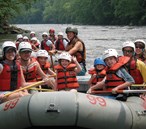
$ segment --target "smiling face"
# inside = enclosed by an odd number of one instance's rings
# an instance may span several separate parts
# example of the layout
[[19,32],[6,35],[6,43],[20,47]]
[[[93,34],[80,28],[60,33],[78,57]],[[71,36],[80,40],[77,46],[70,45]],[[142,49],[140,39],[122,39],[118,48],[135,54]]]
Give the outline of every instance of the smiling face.
[[69,64],[70,62],[68,60],[62,59],[61,58],[60,63],[62,66],[62,67],[66,68]]
[[143,44],[138,42],[139,43],[135,43],[135,45],[136,51],[135,51],[137,55],[138,55],[142,54],[144,47],[144,45]]
[[75,34],[72,32],[67,32],[67,37],[70,41],[71,40],[74,38]]
[[13,48],[10,49],[5,52],[5,56],[7,60],[13,61],[15,59],[16,55],[16,50]]
[[22,59],[26,61],[28,61],[30,59],[31,55],[32,52],[30,51],[22,51],[19,53],[21,58]]
[[110,57],[109,57],[104,60],[105,62],[108,67],[112,67],[116,62],[117,64],[117,60],[116,57],[112,56]]
[[132,57],[134,53],[134,51],[132,47],[127,47],[123,48],[123,55],[125,56]]
[[45,65],[47,61],[48,58],[46,57],[41,57],[41,56],[37,58],[38,62],[42,65]]

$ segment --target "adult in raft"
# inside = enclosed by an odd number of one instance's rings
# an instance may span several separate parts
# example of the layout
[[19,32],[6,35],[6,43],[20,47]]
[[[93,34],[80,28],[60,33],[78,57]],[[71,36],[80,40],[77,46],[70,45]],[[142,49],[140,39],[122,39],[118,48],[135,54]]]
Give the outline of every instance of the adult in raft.
[[19,63],[18,61],[17,63],[16,57],[17,53],[17,49],[15,43],[11,41],[5,41],[2,45],[2,60],[0,62],[0,103],[17,98],[30,94],[27,91],[27,90],[22,91],[10,94],[9,96],[5,97],[5,94],[12,92],[17,89],[21,87],[23,87],[29,85],[29,83],[26,83],[25,79],[24,78],[22,69]]
[[69,42],[66,47],[66,51],[68,51],[70,55],[75,56],[77,60],[82,68],[82,71],[76,75],[79,76],[84,76],[86,73],[86,50],[84,42],[78,37],[78,29],[73,27],[67,27],[66,30],[67,37],[69,40]]

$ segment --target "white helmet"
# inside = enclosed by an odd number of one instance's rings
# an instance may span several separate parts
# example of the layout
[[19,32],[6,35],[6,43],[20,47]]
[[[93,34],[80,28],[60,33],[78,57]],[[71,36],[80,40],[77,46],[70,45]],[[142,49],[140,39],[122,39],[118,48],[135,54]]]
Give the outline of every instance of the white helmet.
[[36,55],[38,57],[47,57],[48,59],[48,52],[45,50],[39,50]]
[[31,31],[30,34],[35,34],[35,32],[33,31]]
[[17,35],[17,40],[21,38],[22,38],[24,37],[20,34]]
[[63,34],[64,33],[60,32],[57,34],[63,36]]
[[[12,48],[16,49],[16,46],[14,42],[10,41],[5,41],[2,46],[2,55],[4,55],[4,51],[6,48]],[[7,50],[8,50],[9,49],[7,49]]]
[[117,58],[118,56],[118,54],[116,50],[114,49],[107,49],[106,51],[105,49],[103,56],[103,60],[104,60],[109,57],[113,56]]
[[135,44],[131,41],[127,41],[123,43],[123,44],[122,51],[123,49],[123,48],[128,47],[132,47],[135,52]]
[[48,33],[47,32],[43,32],[42,36],[45,35],[49,36],[48,35]]
[[71,62],[71,55],[67,52],[63,52],[59,55],[58,60],[63,59],[67,60]]
[[26,36],[24,36],[23,39],[27,40],[30,39]]
[[36,37],[32,37],[31,40],[32,41],[37,41],[37,38]]
[[146,44],[144,40],[140,39],[138,39],[134,41],[134,44],[138,43],[142,43],[144,48],[145,48],[145,44]]
[[18,47],[18,52],[19,52],[22,51],[20,52],[25,51],[32,51],[32,48],[30,43],[28,42],[21,42]]

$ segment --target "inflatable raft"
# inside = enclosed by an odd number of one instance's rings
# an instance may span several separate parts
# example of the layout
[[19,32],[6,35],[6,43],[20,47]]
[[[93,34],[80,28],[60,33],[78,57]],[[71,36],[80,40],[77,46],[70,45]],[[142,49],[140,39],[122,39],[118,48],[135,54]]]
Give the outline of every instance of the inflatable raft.
[[71,91],[63,91],[57,92],[40,92],[9,101],[4,103],[0,105],[0,129],[38,129],[43,127],[47,129],[52,128],[71,127],[76,128],[97,129],[146,129],[146,99],[138,97],[129,97],[126,102],[110,99],[99,96],[87,94],[79,92]]

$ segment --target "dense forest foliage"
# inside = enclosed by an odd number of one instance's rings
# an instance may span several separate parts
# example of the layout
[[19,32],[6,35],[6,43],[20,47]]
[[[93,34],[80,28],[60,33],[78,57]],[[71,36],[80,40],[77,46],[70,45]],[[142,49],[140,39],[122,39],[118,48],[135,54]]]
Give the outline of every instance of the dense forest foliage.
[[44,23],[49,24],[53,23],[54,24],[72,24],[105,25],[146,25],[146,0],[30,0],[1,0],[0,5],[0,32],[7,28],[11,23],[19,24],[23,23],[24,24],[40,24]]
[[67,24],[65,23],[80,24],[103,25],[145,25],[146,23],[146,0],[38,0],[34,3],[33,3],[30,9],[26,9],[25,7],[21,8],[22,12],[11,22],[16,23],[29,23],[27,24],[34,23],[46,23],[50,24],[51,23],[58,24],[62,23]]

